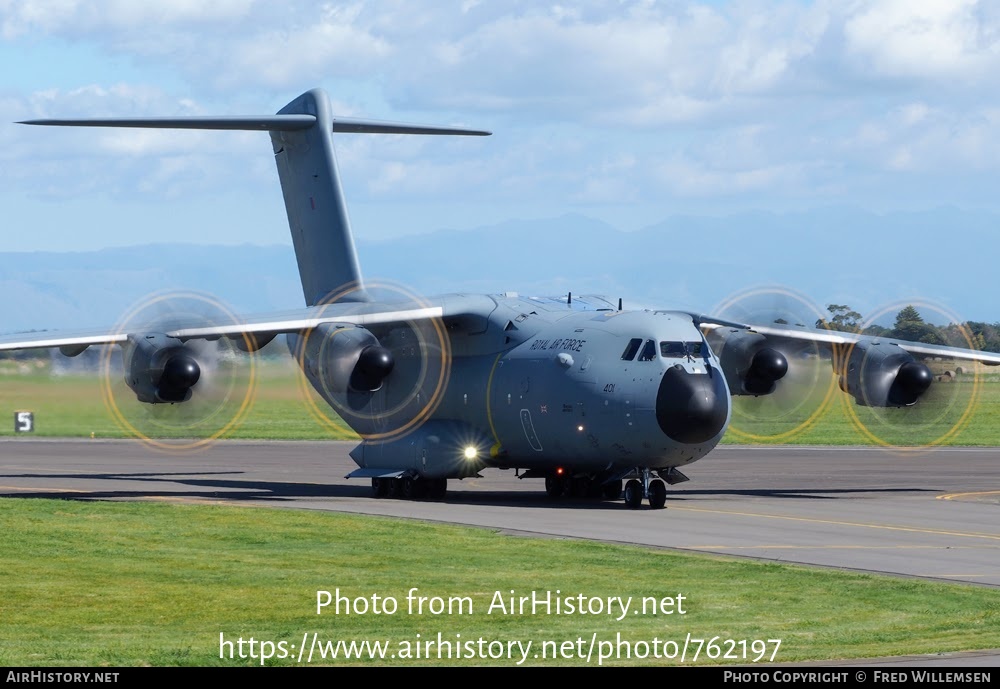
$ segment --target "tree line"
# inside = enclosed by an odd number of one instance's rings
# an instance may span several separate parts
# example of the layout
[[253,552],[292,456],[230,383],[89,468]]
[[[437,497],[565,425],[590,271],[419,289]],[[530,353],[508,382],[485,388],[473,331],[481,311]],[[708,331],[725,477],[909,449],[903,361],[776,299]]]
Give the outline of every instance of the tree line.
[[863,316],[848,305],[836,304],[828,304],[829,317],[817,319],[815,327],[929,344],[978,349],[983,351],[1000,352],[1000,322],[992,323],[970,321],[939,326],[925,321],[917,309],[911,305],[904,306],[897,314],[892,328],[873,324],[865,326]]

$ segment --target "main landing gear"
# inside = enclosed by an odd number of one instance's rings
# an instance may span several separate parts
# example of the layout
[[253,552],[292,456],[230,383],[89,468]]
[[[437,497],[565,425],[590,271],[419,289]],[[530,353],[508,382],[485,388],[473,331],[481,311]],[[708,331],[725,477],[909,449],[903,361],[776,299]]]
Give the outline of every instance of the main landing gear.
[[574,498],[586,498],[616,500],[622,496],[622,483],[620,479],[605,481],[598,477],[578,477],[546,476],[545,481],[546,493],[551,497],[556,498],[564,496]]
[[447,479],[429,479],[420,477],[405,476],[397,478],[371,478],[374,497],[379,498],[392,498],[412,500],[421,500],[425,499],[436,500],[444,499],[447,492]]

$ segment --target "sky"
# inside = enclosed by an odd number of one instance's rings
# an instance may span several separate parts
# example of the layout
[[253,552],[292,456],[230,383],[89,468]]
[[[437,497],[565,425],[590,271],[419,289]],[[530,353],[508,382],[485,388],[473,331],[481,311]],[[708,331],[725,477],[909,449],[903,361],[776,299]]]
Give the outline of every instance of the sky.
[[[0,0],[0,201],[4,209],[4,252],[79,251],[157,242],[290,244],[268,137],[264,133],[43,129],[14,124],[21,119],[52,117],[272,114],[307,88],[325,88],[338,115],[490,129],[494,136],[482,138],[337,135],[337,155],[356,235],[366,240],[385,240],[446,229],[467,230],[578,213],[630,233],[679,217],[740,218],[750,213],[821,217],[832,207],[887,215],[887,231],[903,240],[943,244],[962,235],[948,213],[1000,214],[1000,4],[983,0],[648,1],[545,3],[512,1],[362,2],[164,1]],[[837,238],[804,235],[775,243],[775,261],[793,261],[809,271],[809,255],[833,250]],[[909,228],[891,226],[900,213],[945,218],[916,237]],[[712,237],[694,235],[679,250],[711,251]],[[769,242],[767,225],[749,227],[747,241]],[[1000,251],[999,235],[976,252]],[[886,271],[899,270],[890,251],[885,258]],[[930,279],[906,287],[934,291]],[[964,279],[959,268],[945,279]]]

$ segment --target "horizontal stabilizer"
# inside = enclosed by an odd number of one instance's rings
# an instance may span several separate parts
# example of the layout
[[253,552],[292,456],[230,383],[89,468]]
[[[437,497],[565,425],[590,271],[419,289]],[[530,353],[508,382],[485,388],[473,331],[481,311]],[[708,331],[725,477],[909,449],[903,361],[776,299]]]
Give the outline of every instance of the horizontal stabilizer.
[[[280,114],[263,116],[192,117],[170,118],[97,118],[75,119],[41,119],[22,121],[18,124],[50,126],[186,129],[267,131],[295,131],[308,129],[317,122],[317,116],[310,114]],[[333,118],[331,131],[347,133],[398,134],[490,136],[490,131],[456,127],[436,126],[351,118]]]
[[308,114],[291,114],[287,115],[207,117],[155,118],[98,118],[76,119],[40,119],[23,121],[18,124],[54,126],[137,128],[196,129],[221,130],[278,131],[293,131],[307,129],[316,123],[316,116]]
[[397,134],[449,135],[487,136],[491,135],[491,131],[457,127],[441,126],[432,126],[384,121],[349,118],[334,117],[332,123],[332,132],[356,133]]

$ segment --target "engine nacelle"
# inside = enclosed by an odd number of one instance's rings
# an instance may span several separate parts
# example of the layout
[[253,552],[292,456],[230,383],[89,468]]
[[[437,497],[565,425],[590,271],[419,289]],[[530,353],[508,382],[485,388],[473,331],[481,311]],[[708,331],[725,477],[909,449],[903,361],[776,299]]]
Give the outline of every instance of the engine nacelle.
[[934,376],[927,366],[915,360],[913,356],[895,344],[870,340],[862,340],[853,347],[849,357],[840,373],[840,387],[853,396],[858,405],[876,407],[901,407],[913,405],[930,386]]
[[295,354],[303,357],[307,372],[322,382],[324,388],[331,393],[339,395],[349,391],[368,392],[378,390],[387,376],[392,372],[394,365],[392,353],[380,344],[376,336],[365,328],[332,324],[322,324],[309,333],[305,341],[305,350],[301,352],[302,342],[301,337],[288,338]]
[[178,339],[155,333],[151,334],[129,335],[123,346],[124,375],[126,384],[136,394],[139,401],[151,404],[184,402],[191,398],[192,390],[201,377],[201,369],[192,351]]
[[766,338],[759,334],[731,328],[719,328],[708,333],[707,340],[718,357],[731,395],[766,395],[774,392],[778,381],[788,372],[788,362],[784,355],[776,349],[767,346]]

